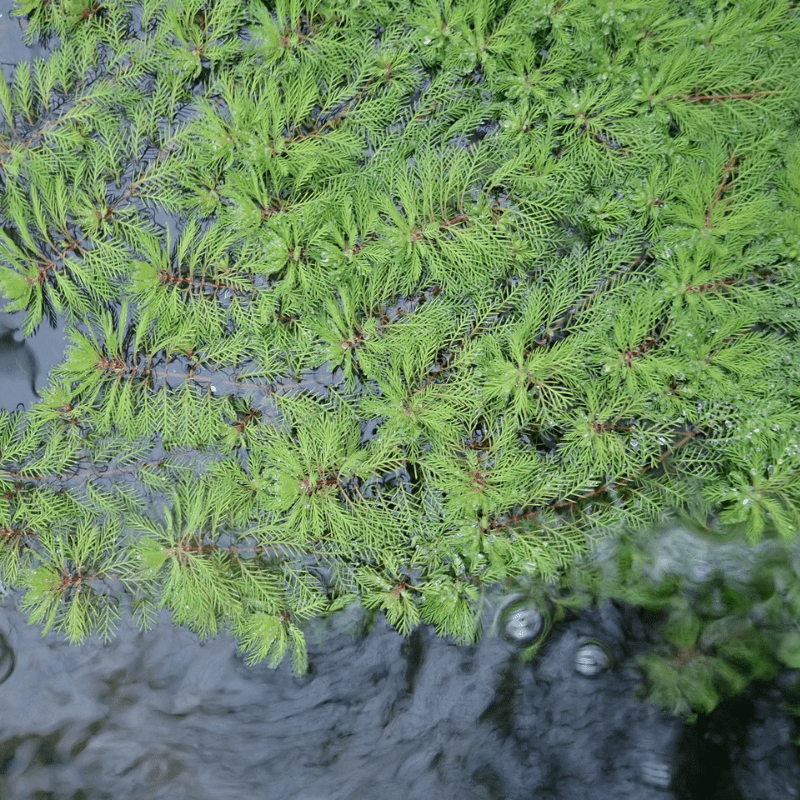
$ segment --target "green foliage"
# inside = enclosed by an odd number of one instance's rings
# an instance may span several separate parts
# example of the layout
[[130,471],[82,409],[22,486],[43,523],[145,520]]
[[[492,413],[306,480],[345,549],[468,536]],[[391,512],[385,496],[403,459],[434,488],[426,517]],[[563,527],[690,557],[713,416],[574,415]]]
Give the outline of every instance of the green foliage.
[[800,555],[796,539],[768,538],[755,547],[735,531],[737,527],[716,521],[709,528],[693,524],[693,533],[679,526],[664,535],[626,534],[615,543],[611,556],[582,563],[573,579],[592,600],[614,599],[638,606],[649,614],[658,639],[655,647],[637,658],[643,679],[639,694],[665,711],[694,722],[700,713],[710,713],[724,698],[741,694],[752,681],[772,680],[781,670],[796,669],[800,661]]
[[[53,37],[53,54],[0,79],[0,289],[8,310],[25,311],[24,331],[62,316],[69,330],[69,351],[37,403],[26,412],[0,413],[0,581],[20,589],[32,621],[81,641],[95,631],[107,638],[126,602],[145,628],[162,608],[203,637],[230,629],[249,661],[306,663],[302,624],[358,599],[404,633],[423,621],[462,642],[477,639],[483,594],[496,582],[557,580],[594,543],[622,530],[646,530],[676,508],[704,520],[712,513],[751,542],[795,538],[800,520],[800,364],[797,353],[800,233],[800,150],[793,138],[798,124],[800,21],[789,0],[736,3],[546,3],[539,0],[404,0],[144,1],[33,0],[17,5],[27,39]],[[688,677],[673,663],[651,662],[673,710],[708,707],[741,684],[735,664],[750,660],[750,629],[743,650]],[[673,648],[694,649],[713,621],[674,608],[669,622]],[[796,641],[787,637],[778,651],[786,664],[796,661]]]

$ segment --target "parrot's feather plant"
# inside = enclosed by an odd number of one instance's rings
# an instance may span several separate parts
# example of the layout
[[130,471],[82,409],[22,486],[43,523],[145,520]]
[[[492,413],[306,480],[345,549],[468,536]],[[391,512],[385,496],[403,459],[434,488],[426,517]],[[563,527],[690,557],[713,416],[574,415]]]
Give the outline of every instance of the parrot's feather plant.
[[43,38],[54,47],[48,59],[20,63],[0,80],[0,286],[8,311],[25,311],[24,331],[61,317],[70,333],[67,355],[29,410],[0,413],[0,577],[35,622],[77,641],[112,635],[123,610],[147,629],[162,608],[202,637],[229,630],[250,662],[307,664],[302,624],[358,600],[405,633],[424,621],[461,642],[480,636],[479,609],[486,587],[516,580],[555,581],[602,537],[651,526],[676,509],[738,529],[751,540],[796,536],[800,522],[800,271],[800,17],[791,0],[617,0],[143,0],[22,0],[16,11],[28,41]]

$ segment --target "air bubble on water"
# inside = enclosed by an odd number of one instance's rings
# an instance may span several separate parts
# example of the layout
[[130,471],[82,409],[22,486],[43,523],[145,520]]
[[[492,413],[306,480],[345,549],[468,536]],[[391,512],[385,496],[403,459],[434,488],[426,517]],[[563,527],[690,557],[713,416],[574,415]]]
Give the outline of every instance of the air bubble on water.
[[646,784],[656,787],[665,789],[670,787],[672,783],[673,773],[671,765],[660,758],[647,758],[640,764],[640,776],[642,781]]
[[589,677],[598,675],[608,667],[610,662],[608,655],[603,647],[598,643],[589,641],[579,647],[575,654],[574,665],[576,671],[580,674]]
[[505,621],[504,632],[507,640],[521,646],[526,646],[536,640],[544,629],[544,618],[538,609],[534,605],[517,604],[510,609]]

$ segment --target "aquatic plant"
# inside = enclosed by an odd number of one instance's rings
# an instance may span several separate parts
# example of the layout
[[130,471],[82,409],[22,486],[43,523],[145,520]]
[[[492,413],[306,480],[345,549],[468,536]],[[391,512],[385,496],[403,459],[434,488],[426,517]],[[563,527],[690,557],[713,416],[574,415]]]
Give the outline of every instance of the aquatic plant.
[[480,636],[479,602],[485,587],[511,580],[554,581],[593,544],[622,530],[645,530],[677,509],[738,526],[753,544],[767,535],[792,539],[800,522],[800,364],[797,347],[800,238],[800,20],[791,0],[559,3],[536,0],[273,0],[142,0],[26,0],[17,7],[27,38],[50,37],[56,44],[49,59],[20,64],[0,85],[0,287],[9,311],[25,311],[24,332],[59,316],[67,321],[71,346],[34,407],[0,414],[0,580],[18,590],[32,622],[81,642],[94,632],[108,639],[126,607],[146,629],[162,608],[203,637],[230,629],[250,662],[280,663],[288,651],[298,672],[307,664],[301,624],[359,599],[404,633],[423,621],[462,642]]

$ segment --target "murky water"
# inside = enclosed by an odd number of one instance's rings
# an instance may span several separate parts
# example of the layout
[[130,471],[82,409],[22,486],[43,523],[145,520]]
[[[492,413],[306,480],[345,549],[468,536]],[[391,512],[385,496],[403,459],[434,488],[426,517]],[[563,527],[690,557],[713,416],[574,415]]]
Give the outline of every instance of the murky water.
[[[16,669],[2,687],[2,798],[45,796],[100,798],[227,798],[262,797],[307,800],[327,798],[472,798],[583,797],[589,785],[594,796],[663,797],[662,789],[645,785],[640,774],[668,774],[680,726],[630,698],[631,678],[622,669],[589,680],[571,669],[581,625],[569,626],[554,636],[538,668],[518,664],[510,646],[498,638],[473,647],[456,647],[422,629],[406,641],[379,622],[368,636],[348,636],[346,620],[337,621],[338,631],[319,632],[310,675],[298,680],[287,669],[247,668],[234,654],[235,644],[224,636],[200,646],[192,635],[164,623],[148,635],[126,630],[110,646],[71,647],[53,640],[41,642],[18,614],[6,612],[6,638],[16,654]],[[611,610],[590,632],[623,637],[619,621]]]
[[14,66],[19,62],[25,60],[32,61],[37,57],[45,58],[48,52],[46,48],[38,44],[26,45],[23,41],[21,21],[16,17],[11,18],[11,12],[14,7],[12,0],[0,0],[0,67],[7,79],[12,76]]
[[0,308],[0,408],[10,410],[20,407],[28,407],[39,399],[37,390],[47,385],[49,371],[63,360],[67,344],[62,323],[53,329],[45,320],[32,337],[25,339],[20,330],[24,316],[22,312],[12,314],[3,312]]
[[[295,678],[286,663],[273,672],[263,665],[249,669],[236,654],[235,643],[224,635],[200,645],[193,635],[164,621],[147,634],[125,627],[111,644],[74,647],[48,636],[44,641],[8,603],[2,615],[6,672],[11,648],[15,667],[0,688],[0,796],[6,800],[37,798],[216,800],[264,797],[270,800],[421,800],[429,798],[520,800],[711,798],[798,798],[800,767],[787,737],[789,720],[781,714],[778,688],[752,693],[691,729],[635,699],[632,691],[638,680],[631,657],[648,642],[647,631],[634,613],[610,604],[555,627],[537,662],[523,665],[513,645],[498,637],[467,648],[440,639],[424,626],[404,640],[379,619],[369,633],[363,631],[363,616],[356,608],[310,634],[310,674]],[[593,676],[576,668],[576,656],[587,639],[601,640],[613,655],[613,664]]]

